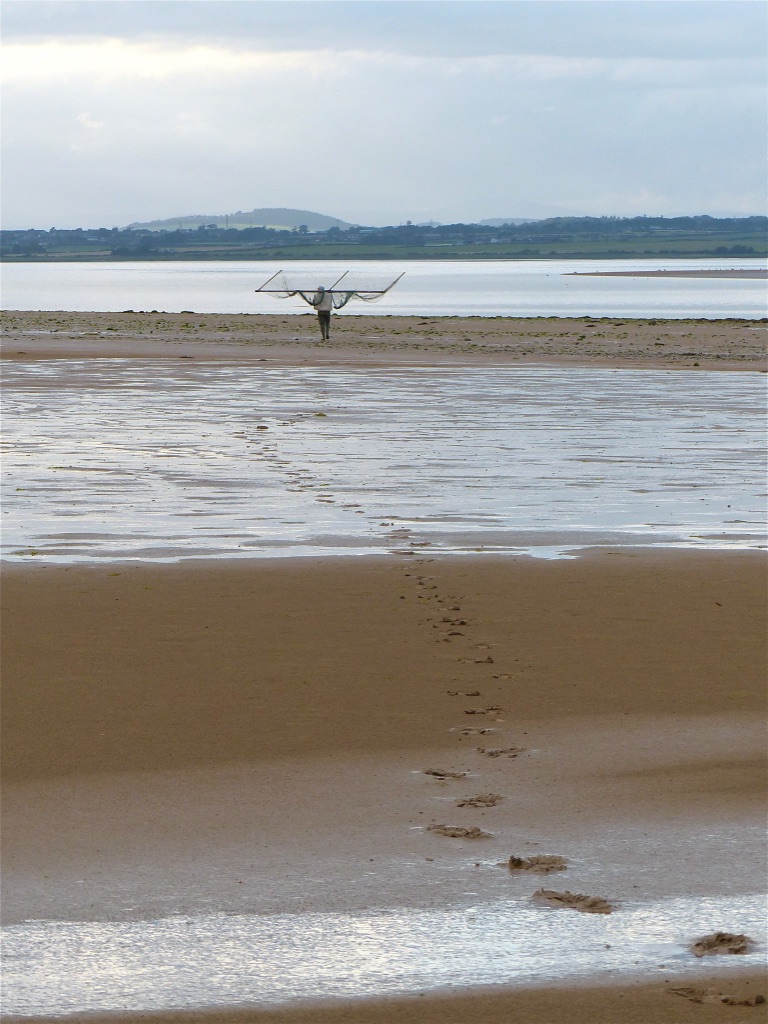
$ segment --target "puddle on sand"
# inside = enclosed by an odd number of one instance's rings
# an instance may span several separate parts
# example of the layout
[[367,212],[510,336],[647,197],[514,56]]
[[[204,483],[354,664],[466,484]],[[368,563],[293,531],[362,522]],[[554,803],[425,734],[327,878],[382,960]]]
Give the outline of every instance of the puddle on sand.
[[755,373],[534,367],[363,369],[281,367],[128,359],[13,361],[4,370],[3,557],[67,562],[100,559],[174,560],[184,558],[408,552],[527,552],[550,558],[588,546],[649,545],[745,548],[763,546],[764,493],[762,440],[763,378]]
[[[464,906],[437,911],[397,910],[360,914],[313,914],[248,916],[219,914],[125,923],[31,922],[4,929],[4,1013],[26,1015],[117,1011],[129,1006],[134,1011],[246,1005],[269,1006],[310,999],[366,997],[456,987],[518,983],[536,984],[591,975],[624,975],[666,968],[669,973],[710,969],[711,963],[696,959],[687,949],[693,939],[717,929],[746,933],[762,940],[765,907],[760,896],[726,899],[681,899],[623,906],[609,916],[535,907],[530,899]],[[762,946],[749,956],[718,957],[718,969],[754,968],[764,955]]]

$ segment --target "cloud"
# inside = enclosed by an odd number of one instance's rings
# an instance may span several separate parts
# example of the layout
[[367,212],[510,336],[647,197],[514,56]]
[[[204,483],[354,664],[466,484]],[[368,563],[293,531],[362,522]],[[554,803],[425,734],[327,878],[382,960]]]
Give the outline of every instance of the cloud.
[[76,116],[76,121],[88,130],[98,130],[104,127],[104,122],[95,120],[89,112],[83,112]]
[[[523,216],[547,206],[593,213],[708,212],[713,209],[761,210],[764,196],[765,124],[764,65],[746,44],[736,58],[733,30],[718,53],[710,45],[709,9],[718,25],[722,4],[616,2],[529,3],[361,2],[214,3],[181,1],[177,28],[157,31],[168,4],[92,1],[92,21],[81,3],[70,11],[79,30],[67,32],[13,30],[4,48],[3,205],[7,226],[93,226],[192,213],[215,214],[267,205],[314,209],[350,220],[466,220],[497,216]],[[434,23],[437,10],[453,32],[419,48],[413,40],[400,51],[394,44],[408,26],[420,26],[417,43]],[[571,8],[577,9],[594,34],[590,48],[564,44],[567,27],[577,33]],[[622,28],[642,29],[647,41],[655,28],[658,45],[608,44]],[[479,5],[505,31],[494,42],[470,17]],[[88,23],[116,31],[118,16],[134,25],[121,36],[87,35]],[[223,11],[217,32],[192,31],[190,17],[197,14],[210,28],[217,11]],[[550,40],[541,8],[563,10]],[[68,4],[63,0],[48,11],[48,29]],[[742,4],[733,0],[734,20],[742,25]],[[688,25],[692,36],[678,40],[680,25]],[[321,14],[337,31],[320,31]]]
[[330,76],[390,73],[397,76],[418,75],[437,81],[456,76],[472,79],[494,78],[521,83],[541,83],[591,80],[656,88],[671,84],[679,86],[698,85],[716,81],[724,88],[735,82],[761,83],[764,69],[762,61],[717,58],[691,59],[562,57],[545,54],[473,56],[409,56],[378,51],[292,50],[279,52],[217,46],[134,43],[112,38],[90,42],[54,41],[9,44],[4,47],[0,78],[7,82],[37,82],[92,78],[103,81],[123,78],[162,81],[194,76],[238,76],[254,74]]
[[327,70],[336,60],[335,56],[311,51],[259,52],[198,45],[184,47],[142,43],[129,43],[119,39],[106,39],[83,43],[56,41],[10,44],[3,48],[3,58],[0,76],[5,82],[56,81],[79,78],[95,78],[102,81],[116,79],[146,79],[160,81],[203,73],[209,75],[230,75],[256,71],[285,73]]
[[764,56],[765,19],[763,5],[752,0],[471,0],[275,0],[47,0],[4,0],[1,11],[4,39],[107,38],[156,39],[242,45],[263,50],[313,49],[370,50],[374,42],[378,49],[399,54],[476,55],[543,53],[565,56],[715,56]]

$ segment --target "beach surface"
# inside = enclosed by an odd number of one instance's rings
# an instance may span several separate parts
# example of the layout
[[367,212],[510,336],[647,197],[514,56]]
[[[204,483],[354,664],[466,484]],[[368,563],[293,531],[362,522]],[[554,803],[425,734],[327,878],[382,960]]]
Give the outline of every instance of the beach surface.
[[516,362],[627,367],[734,369],[767,369],[766,322],[746,320],[625,320],[618,318],[417,317],[356,315],[345,312],[334,316],[331,340],[322,343],[314,314],[284,316],[146,312],[104,313],[36,312],[3,312],[4,336],[1,351],[6,358],[98,357],[187,358],[259,361],[281,365],[469,365]]
[[[387,999],[380,1002],[333,1003],[325,1007],[308,1007],[277,1011],[242,1010],[229,1012],[213,1011],[169,1013],[128,1013],[107,1016],[91,1015],[79,1019],[85,1024],[722,1024],[761,1024],[765,1019],[765,1004],[743,1007],[714,1002],[716,992],[732,993],[745,1001],[767,990],[761,976],[745,976],[737,983],[722,984],[716,972],[697,982],[700,992],[709,992],[708,1002],[695,1001],[667,990],[674,986],[638,984],[571,988],[528,989],[513,993],[486,992],[480,995],[421,996],[410,999]],[[36,1017],[36,1024],[58,1024],[62,1017]],[[21,1024],[27,1018],[3,1017],[13,1024]]]
[[[3,589],[4,916],[8,924],[31,920],[129,921],[214,911],[232,914],[359,913],[372,906],[421,912],[465,901],[468,882],[476,900],[528,899],[541,885],[602,897],[618,906],[686,897],[736,899],[759,888],[764,855],[765,561],[759,553],[637,552],[627,548],[550,562],[526,558],[345,558],[201,564],[6,568]],[[508,987],[299,1008],[209,1012],[210,1021],[440,1021],[623,1022],[760,1019],[764,1008],[701,1004],[665,991],[686,984],[747,998],[763,992],[764,935],[740,972],[718,973],[716,956],[703,964],[687,950],[684,921],[679,955],[647,977]],[[564,856],[570,865],[560,876],[512,878],[506,860],[539,853]],[[451,838],[431,825],[488,831],[487,839]],[[110,1020],[196,1019],[114,1013]],[[460,806],[462,801],[490,793],[498,802]],[[710,930],[726,928],[728,914],[717,913]]]
[[[342,1001],[294,991],[302,1005],[202,1001],[174,1014],[117,1001],[105,1012],[5,1012],[4,1020],[201,1021],[222,1024],[502,1024],[677,1024],[766,1020],[765,1005],[727,1005],[718,994],[749,1002],[767,993],[764,929],[744,956],[695,957],[690,946],[706,932],[741,930],[737,907],[765,888],[766,557],[758,551],[613,548],[586,550],[578,558],[432,557],[420,550],[380,556],[80,564],[6,564],[2,574],[3,917],[10,929],[40,922],[143,926],[181,916],[227,915],[272,921],[381,913],[417,923],[450,908],[472,908],[481,932],[500,904],[564,923],[541,978],[518,980],[502,963],[492,985],[462,975],[455,988],[422,986],[407,997],[364,988]],[[461,365],[517,361],[680,368],[765,369],[762,323],[739,321],[502,320],[339,316],[330,343],[315,343],[315,318],[142,314],[6,313],[5,357],[193,358],[295,365]],[[610,969],[611,942],[586,950],[590,970],[576,976],[555,965],[573,954],[575,911],[536,906],[532,896],[541,887],[602,898],[615,909],[603,919],[621,929],[622,914],[639,923],[621,932],[622,967]],[[666,906],[674,941],[646,968],[625,969]],[[539,855],[562,856],[566,870],[545,876],[509,870],[508,860]]]

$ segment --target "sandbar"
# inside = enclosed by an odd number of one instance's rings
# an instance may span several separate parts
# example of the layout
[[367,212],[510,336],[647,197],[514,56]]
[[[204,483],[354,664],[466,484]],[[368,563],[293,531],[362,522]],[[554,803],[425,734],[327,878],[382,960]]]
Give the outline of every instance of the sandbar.
[[682,369],[767,370],[766,334],[768,321],[595,318],[426,317],[357,315],[345,312],[334,316],[331,339],[321,342],[313,313],[291,315],[170,313],[155,312],[96,313],[4,311],[1,355],[10,359],[107,357],[257,361],[269,365],[361,365],[365,366],[514,364],[522,363]]
[[663,269],[647,270],[639,269],[619,271],[590,271],[574,272],[566,276],[651,277],[660,277],[702,279],[739,279],[759,280],[768,279],[768,270],[764,268],[742,268],[698,269],[694,268],[684,269]]

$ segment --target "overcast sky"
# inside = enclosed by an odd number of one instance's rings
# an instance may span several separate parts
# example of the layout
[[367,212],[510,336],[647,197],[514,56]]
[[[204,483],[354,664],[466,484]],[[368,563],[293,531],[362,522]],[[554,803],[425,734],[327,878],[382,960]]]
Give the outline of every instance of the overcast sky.
[[746,215],[766,212],[766,5],[757,0],[292,0],[2,0],[3,96],[2,220],[5,228],[96,227],[191,214],[213,215],[273,206],[307,209],[359,223],[378,224],[433,220],[445,223],[503,216],[679,214]]

